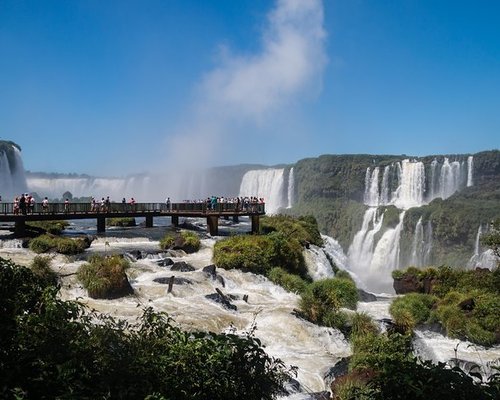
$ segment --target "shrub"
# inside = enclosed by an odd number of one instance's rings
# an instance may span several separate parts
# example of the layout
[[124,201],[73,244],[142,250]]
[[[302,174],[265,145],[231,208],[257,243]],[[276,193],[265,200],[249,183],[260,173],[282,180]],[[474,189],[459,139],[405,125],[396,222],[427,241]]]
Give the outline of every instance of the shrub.
[[295,241],[287,241],[281,233],[275,232],[269,235],[255,236],[234,236],[216,243],[214,247],[213,260],[217,266],[226,269],[240,269],[257,273],[266,274],[274,267],[280,267],[291,273],[306,276],[305,263],[302,254],[302,247]]
[[74,255],[82,252],[89,247],[92,241],[89,237],[79,238],[74,239],[54,236],[46,234],[30,240],[29,248],[36,253],[45,253],[51,250],[54,250],[59,253],[67,255]]
[[130,323],[90,312],[80,303],[60,300],[56,289],[40,285],[40,280],[28,269],[0,259],[0,314],[0,355],[1,397],[9,399],[18,398],[55,399],[96,399],[113,398],[126,400],[150,398],[155,399],[201,400],[206,399],[223,400],[237,398],[252,400],[271,400],[284,393],[284,385],[291,378],[293,370],[286,368],[283,362],[267,355],[259,341],[250,335],[242,336],[204,332],[183,331],[165,314],[146,309],[137,323]]
[[274,267],[267,273],[267,277],[274,283],[282,287],[287,291],[299,294],[304,292],[306,290],[308,283],[298,275],[287,273],[283,268],[279,267]]
[[344,317],[337,315],[341,307],[356,309],[358,298],[357,288],[352,280],[332,278],[312,282],[303,294],[300,303],[301,310],[307,319],[313,322],[328,326],[332,326],[332,322],[338,323]]
[[296,239],[302,246],[309,242],[318,246],[323,246],[323,240],[319,231],[316,219],[312,216],[304,216],[297,218],[286,215],[274,215],[261,218],[261,233],[268,234],[272,232],[282,232],[287,239]]
[[169,249],[180,249],[185,251],[188,253],[193,253],[199,250],[201,246],[201,242],[197,234],[193,232],[187,231],[182,231],[176,234],[172,233],[166,234],[160,241],[160,247],[162,250]]
[[54,244],[52,237],[48,235],[42,235],[40,236],[30,240],[29,245],[30,250],[38,254],[47,252],[53,248]]
[[102,298],[111,299],[121,297],[133,293],[133,291],[128,281],[125,271],[129,266],[128,261],[121,257],[116,255],[111,257],[93,256],[88,263],[82,265],[78,271],[78,278],[82,283],[85,289],[87,289],[89,296],[93,298]]
[[136,226],[136,222],[135,218],[131,217],[121,217],[119,218],[107,218],[105,223],[109,226],[126,227],[132,227]]
[[351,328],[351,337],[364,336],[372,334],[376,334],[379,332],[379,328],[373,320],[371,316],[364,312],[357,312],[351,315],[350,314]]
[[50,234],[57,235],[61,234],[64,229],[69,226],[68,222],[64,220],[55,220],[51,221],[30,221],[25,224],[28,226],[39,228]]
[[58,280],[58,275],[50,268],[51,262],[50,257],[46,256],[39,256],[35,256],[30,265],[30,268],[34,275],[38,277],[48,285],[56,285]]
[[412,330],[417,324],[421,324],[427,322],[431,313],[431,309],[437,300],[434,296],[417,293],[410,293],[393,301],[390,307],[390,313],[395,322],[403,331],[408,332]]

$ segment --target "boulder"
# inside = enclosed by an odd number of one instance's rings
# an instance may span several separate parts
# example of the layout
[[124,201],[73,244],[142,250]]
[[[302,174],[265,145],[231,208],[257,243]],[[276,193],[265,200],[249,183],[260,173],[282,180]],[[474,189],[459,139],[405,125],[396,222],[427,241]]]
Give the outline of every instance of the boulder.
[[223,277],[219,275],[216,276],[216,281],[220,283],[222,287],[225,287],[225,281]]
[[[186,278],[179,277],[175,277],[174,280],[174,284],[177,285],[192,284],[194,283],[190,280]],[[169,284],[171,278],[169,277],[161,277],[153,279],[154,282],[162,284]]]
[[332,382],[336,379],[347,374],[348,372],[348,368],[350,360],[350,357],[342,357],[335,365],[330,368],[324,376],[324,379],[327,384],[327,385],[331,385]]
[[293,378],[289,378],[291,379],[285,384],[285,390],[287,393],[289,395],[300,392],[301,391],[301,387],[300,382]]
[[458,306],[459,306],[461,310],[468,312],[473,311],[473,310],[475,307],[475,302],[473,298],[468,298],[459,303]]
[[206,266],[202,269],[203,272],[209,276],[214,280],[216,279],[217,275],[216,270],[216,266],[213,264]]
[[173,260],[170,258],[164,258],[156,261],[157,266],[166,267],[174,264]]
[[188,272],[195,271],[195,268],[191,265],[183,261],[179,261],[181,262],[176,262],[172,264],[171,269],[171,271]]
[[361,289],[358,289],[358,291],[359,301],[364,302],[372,302],[377,301],[377,297],[373,294],[365,291]]
[[230,298],[222,293],[218,288],[216,293],[209,294],[205,296],[208,299],[216,302],[222,305],[223,307],[227,309],[236,311],[238,307],[230,302]]
[[403,294],[415,292],[420,292],[420,286],[418,278],[414,275],[406,274],[399,278],[394,279],[393,286],[396,294]]

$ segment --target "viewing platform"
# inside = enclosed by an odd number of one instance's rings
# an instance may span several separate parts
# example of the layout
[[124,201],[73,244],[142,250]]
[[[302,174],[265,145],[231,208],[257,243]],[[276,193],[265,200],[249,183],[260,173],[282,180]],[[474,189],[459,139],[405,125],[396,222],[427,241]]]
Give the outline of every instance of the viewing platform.
[[219,203],[212,207],[206,203],[182,202],[184,203],[172,203],[168,206],[164,203],[138,203],[134,204],[114,203],[104,206],[97,204],[93,207],[91,203],[49,203],[45,209],[42,204],[38,203],[31,208],[27,207],[24,215],[21,210],[15,213],[14,203],[0,203],[0,222],[15,222],[15,236],[20,237],[25,235],[26,222],[33,221],[67,220],[76,219],[97,219],[97,233],[104,233],[106,228],[106,218],[139,217],[145,217],[145,227],[153,227],[153,217],[171,217],[172,225],[178,226],[180,217],[207,218],[207,229],[211,236],[218,236],[218,218],[232,218],[237,223],[240,216],[248,216],[251,221],[251,233],[259,233],[259,219],[261,215],[265,215],[265,203],[251,203],[246,207],[240,203]]

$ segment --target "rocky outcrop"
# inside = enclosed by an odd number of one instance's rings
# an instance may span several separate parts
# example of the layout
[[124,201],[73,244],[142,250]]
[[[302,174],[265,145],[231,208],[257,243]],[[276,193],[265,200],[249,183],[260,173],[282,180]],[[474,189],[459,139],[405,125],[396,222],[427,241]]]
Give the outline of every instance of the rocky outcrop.
[[195,268],[191,265],[183,261],[179,261],[181,262],[174,262],[170,270],[173,271],[184,272],[188,272],[195,271]]
[[[177,285],[193,284],[194,283],[190,280],[186,278],[178,277],[174,277],[174,284]],[[161,277],[153,279],[154,282],[162,284],[169,284],[171,279],[171,277]]]

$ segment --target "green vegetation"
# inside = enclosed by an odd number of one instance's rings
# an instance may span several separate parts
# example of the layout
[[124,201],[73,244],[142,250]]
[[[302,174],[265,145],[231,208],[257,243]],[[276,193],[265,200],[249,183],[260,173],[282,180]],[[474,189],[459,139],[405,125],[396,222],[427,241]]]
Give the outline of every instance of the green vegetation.
[[47,256],[40,256],[36,255],[30,265],[30,268],[34,275],[39,278],[48,285],[56,285],[58,281],[58,275],[50,268],[51,262],[51,258]]
[[61,301],[56,288],[41,280],[28,269],[0,258],[0,338],[0,397],[4,399],[74,399],[78,400],[99,399],[130,399],[227,400],[237,398],[251,400],[271,400],[283,393],[283,386],[290,378],[293,371],[286,368],[280,360],[268,356],[259,341],[250,334],[245,336],[204,332],[183,331],[165,314],[146,309],[137,323],[129,323],[88,311],[82,304],[72,301]]
[[49,234],[45,234],[38,237],[31,239],[29,243],[29,249],[38,254],[51,251],[55,251],[61,254],[69,255],[73,255],[81,253],[90,246],[92,239],[88,237],[83,237],[74,239],[55,236]]
[[133,291],[128,281],[125,271],[129,266],[129,262],[122,257],[117,255],[106,257],[96,255],[89,259],[88,263],[82,265],[78,271],[78,278],[82,283],[84,287],[88,292],[89,296],[93,298],[102,298],[109,299],[118,298],[133,293]]
[[302,247],[296,239],[287,239],[282,232],[273,232],[267,235],[243,236],[234,236],[216,243],[214,247],[213,261],[218,267],[226,269],[239,269],[250,272],[267,275],[270,270],[275,267],[280,267],[290,273],[296,274],[300,276],[305,276],[306,272],[305,263],[302,253]]
[[435,305],[437,298],[431,295],[418,293],[410,293],[403,297],[396,298],[392,303],[390,307],[390,313],[395,323],[400,329],[401,332],[409,333],[414,329],[416,325],[428,322],[431,315],[431,308]]
[[345,332],[348,321],[348,315],[340,310],[342,307],[356,309],[358,298],[357,288],[352,280],[339,278],[330,278],[317,281],[310,284],[302,295],[300,302],[300,309],[304,317],[317,324],[331,327],[335,327]]
[[183,250],[187,253],[193,253],[198,251],[201,246],[201,242],[199,237],[196,233],[189,231],[182,231],[179,233],[169,233],[164,236],[160,241],[160,248],[163,250],[170,249]]
[[500,268],[490,271],[486,269],[468,270],[459,270],[448,267],[430,268],[421,270],[413,268],[393,273],[393,278],[401,280],[406,278],[414,283],[416,293],[411,293],[394,301],[390,310],[391,314],[398,325],[405,329],[412,330],[416,324],[439,321],[449,336],[469,340],[474,343],[488,346],[500,343],[500,320],[497,313],[500,308]]
[[274,283],[282,287],[286,290],[294,293],[301,294],[305,292],[309,283],[308,281],[295,274],[288,273],[287,271],[280,267],[273,267],[267,274],[268,279]]
[[268,234],[272,232],[280,232],[289,240],[296,240],[303,246],[309,243],[319,246],[323,246],[323,241],[321,237],[316,219],[311,216],[303,216],[296,218],[285,215],[276,215],[274,216],[264,216],[261,220],[261,232],[264,234]]
[[490,400],[497,399],[500,394],[500,374],[494,374],[486,381],[475,371],[476,381],[457,367],[451,368],[443,363],[434,364],[429,361],[423,361],[412,355],[412,341],[410,335],[402,335],[391,331],[383,334],[369,333],[351,335],[353,353],[349,365],[349,374],[335,380],[332,384],[331,389],[336,400],[356,400],[360,399],[381,400],[398,400],[409,399],[430,400],[453,399],[466,400],[471,399]]
[[52,235],[57,235],[61,234],[64,229],[69,226],[68,222],[64,220],[54,220],[52,221],[30,221],[26,223],[27,227],[33,227],[41,229],[47,233],[54,234]]
[[124,227],[132,227],[136,226],[136,222],[135,218],[131,217],[123,217],[121,218],[107,218],[105,223],[109,226]]

